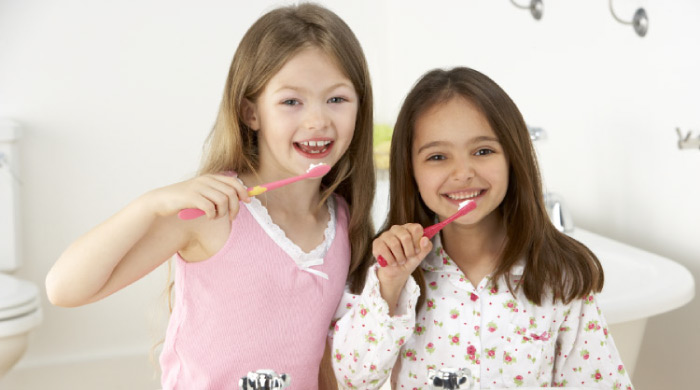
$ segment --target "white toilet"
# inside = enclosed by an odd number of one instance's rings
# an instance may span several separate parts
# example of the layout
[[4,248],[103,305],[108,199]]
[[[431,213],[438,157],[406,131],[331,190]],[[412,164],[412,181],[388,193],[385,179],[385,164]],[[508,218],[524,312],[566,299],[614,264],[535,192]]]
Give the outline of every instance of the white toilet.
[[0,119],[0,378],[12,368],[23,355],[27,347],[29,333],[41,323],[42,319],[41,303],[37,286],[30,282],[19,279],[10,274],[18,269],[20,265],[19,241],[18,237],[19,227],[19,180],[17,166],[17,141],[20,135],[20,128],[16,123]]

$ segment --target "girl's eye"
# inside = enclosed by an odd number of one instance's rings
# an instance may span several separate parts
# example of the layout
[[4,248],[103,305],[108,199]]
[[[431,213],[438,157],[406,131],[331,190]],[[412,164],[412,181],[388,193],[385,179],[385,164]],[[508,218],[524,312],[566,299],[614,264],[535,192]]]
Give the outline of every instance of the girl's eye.
[[478,156],[488,155],[494,153],[494,151],[490,149],[482,148],[483,149],[480,149],[474,154]]
[[427,158],[428,161],[437,161],[444,160],[445,158],[445,156],[437,154],[438,155],[432,155]]
[[300,102],[298,100],[294,99],[287,99],[282,102],[283,105],[289,105],[291,106],[300,104]]
[[333,97],[328,100],[329,103],[340,103],[346,101],[346,99],[341,97]]

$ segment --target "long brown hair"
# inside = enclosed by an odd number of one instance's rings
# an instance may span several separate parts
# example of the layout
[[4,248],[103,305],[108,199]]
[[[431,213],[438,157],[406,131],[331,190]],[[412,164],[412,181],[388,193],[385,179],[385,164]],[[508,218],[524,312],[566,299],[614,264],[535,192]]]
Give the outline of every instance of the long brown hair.
[[[388,218],[380,233],[397,224],[416,223],[427,226],[435,222],[435,213],[422,201],[414,178],[411,153],[416,122],[421,115],[431,108],[457,97],[473,102],[485,117],[502,145],[509,164],[509,185],[504,199],[499,206],[506,232],[506,241],[492,278],[495,282],[502,276],[509,276],[510,269],[521,258],[527,259],[520,286],[511,286],[510,277],[505,278],[510,290],[521,287],[529,300],[539,305],[549,291],[554,299],[567,303],[576,298],[584,297],[592,291],[600,292],[604,281],[603,270],[596,256],[582,244],[557,230],[547,216],[536,155],[523,117],[515,104],[501,87],[482,73],[465,67],[458,67],[450,70],[435,69],[422,76],[406,97],[399,114],[393,133],[390,156],[390,208]],[[422,269],[418,267],[412,275],[422,290],[417,308],[425,301],[425,282]]]

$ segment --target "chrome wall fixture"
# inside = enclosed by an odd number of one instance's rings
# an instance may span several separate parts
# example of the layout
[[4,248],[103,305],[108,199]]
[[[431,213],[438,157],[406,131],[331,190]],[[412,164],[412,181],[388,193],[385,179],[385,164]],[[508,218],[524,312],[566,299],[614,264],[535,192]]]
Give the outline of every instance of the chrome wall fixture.
[[700,135],[694,138],[691,138],[692,135],[692,131],[689,131],[684,137],[680,129],[681,128],[676,128],[677,133],[679,138],[678,143],[678,148],[682,150],[685,149],[700,149]]
[[528,125],[527,127],[530,137],[532,141],[537,141],[537,140],[546,138],[546,133],[544,129],[543,128],[530,126]]
[[[644,8],[638,8],[635,12],[631,21],[627,21],[623,20],[616,15],[612,4],[613,0],[609,0],[609,6],[610,12],[615,20],[622,24],[633,26],[634,30],[640,37],[644,37],[648,31],[649,22],[647,14]],[[514,0],[509,1],[518,8],[523,9],[529,9],[531,14],[535,20],[539,20],[543,17],[544,6],[542,0],[530,0],[530,5],[520,5]]]
[[632,21],[625,21],[621,19],[615,14],[613,6],[613,0],[609,0],[609,8],[612,15],[615,20],[622,24],[628,25],[632,25],[635,31],[640,37],[644,37],[648,30],[649,21],[646,12],[643,8],[638,8],[634,13]]
[[542,0],[530,0],[530,4],[526,6],[525,5],[521,5],[515,2],[515,0],[511,0],[512,4],[521,9],[529,9],[531,14],[535,20],[540,20],[543,15],[544,6]]

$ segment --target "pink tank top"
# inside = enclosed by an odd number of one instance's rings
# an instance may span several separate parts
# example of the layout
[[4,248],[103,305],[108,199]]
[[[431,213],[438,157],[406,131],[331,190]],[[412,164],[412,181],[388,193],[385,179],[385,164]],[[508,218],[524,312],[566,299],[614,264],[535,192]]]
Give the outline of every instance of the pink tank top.
[[162,385],[164,390],[238,390],[238,380],[251,371],[269,369],[292,376],[289,389],[314,390],[318,389],[318,373],[330,322],[343,293],[350,261],[350,248],[347,229],[348,219],[347,205],[341,197],[335,196],[330,200],[329,210],[335,209],[328,226],[324,244],[310,253],[305,253],[285,237],[280,228],[272,222],[262,204],[248,205],[244,203],[232,225],[231,233],[223,248],[208,260],[189,264],[176,254],[175,304],[168,326],[160,362],[162,370]]

